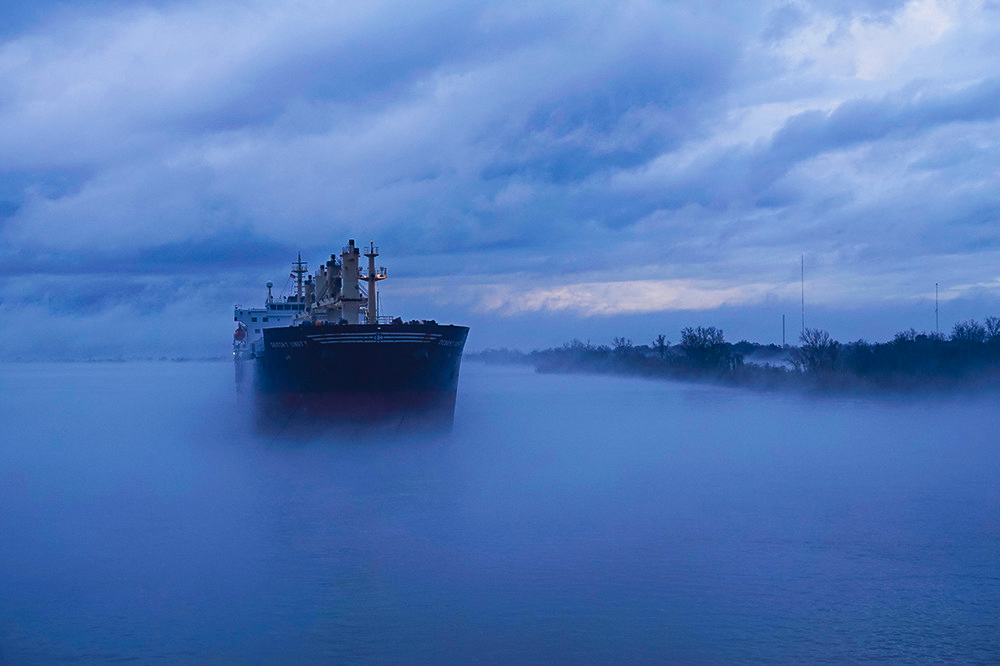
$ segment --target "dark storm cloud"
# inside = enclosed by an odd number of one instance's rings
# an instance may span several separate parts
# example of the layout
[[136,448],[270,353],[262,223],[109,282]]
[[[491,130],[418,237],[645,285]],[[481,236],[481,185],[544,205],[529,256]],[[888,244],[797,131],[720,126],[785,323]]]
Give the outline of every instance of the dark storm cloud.
[[796,160],[815,155],[828,150],[843,149],[862,142],[872,141],[891,136],[908,136],[946,123],[986,121],[995,120],[1000,114],[1000,79],[991,78],[960,91],[943,95],[918,91],[905,96],[897,95],[879,100],[853,100],[840,105],[831,113],[812,111],[797,115],[790,119],[773,139],[770,152],[780,159]]
[[257,234],[249,229],[232,229],[206,237],[114,252],[105,251],[98,247],[84,254],[53,251],[46,252],[10,249],[0,253],[0,277],[39,273],[50,275],[116,274],[123,278],[153,274],[179,274],[281,266],[297,251],[294,247]]
[[[612,6],[574,14],[558,6],[532,14],[517,11],[471,12],[464,7],[423,16],[388,17],[344,41],[320,42],[254,68],[251,87],[238,63],[236,85],[210,91],[196,81],[191,92],[208,91],[208,96],[194,105],[170,93],[160,95],[168,106],[101,118],[85,132],[59,140],[106,164],[82,190],[60,198],[29,191],[21,217],[39,229],[50,219],[87,218],[93,226],[111,226],[108,243],[118,235],[122,220],[181,218],[200,221],[190,232],[234,218],[249,219],[275,233],[263,217],[297,218],[298,230],[317,224],[332,209],[372,221],[388,234],[395,225],[426,227],[426,241],[485,247],[510,244],[512,233],[491,233],[510,211],[498,210],[495,199],[509,200],[507,186],[534,188],[541,205],[519,213],[528,218],[550,213],[543,199],[549,199],[562,219],[577,213],[559,200],[574,196],[536,190],[540,187],[570,185],[602,172],[638,165],[682,142],[713,114],[711,100],[723,90],[737,50],[728,46],[732,24],[710,15],[640,4],[618,11]],[[130,236],[129,244],[176,242],[171,224],[159,223]],[[46,157],[45,139],[20,154],[27,165],[34,159],[73,161],[73,150]],[[93,240],[75,223],[54,235],[65,242]],[[372,136],[379,123],[412,123],[416,123],[393,144],[395,127]],[[205,161],[214,152],[246,154],[220,167]],[[144,32],[151,19],[142,14],[134,31]],[[109,140],[111,134],[125,134],[135,145]],[[248,121],[236,108],[251,108],[258,117]],[[115,94],[124,84],[106,79],[104,85]],[[454,149],[439,158],[427,148],[449,148]],[[127,34],[120,50],[135,50]],[[306,178],[314,184],[308,192],[298,190]],[[621,34],[600,24],[606,21],[624,30]],[[435,97],[457,95],[452,105]],[[279,117],[263,124],[280,107]],[[257,96],[271,103],[253,104]],[[129,95],[130,105],[143,103]]]

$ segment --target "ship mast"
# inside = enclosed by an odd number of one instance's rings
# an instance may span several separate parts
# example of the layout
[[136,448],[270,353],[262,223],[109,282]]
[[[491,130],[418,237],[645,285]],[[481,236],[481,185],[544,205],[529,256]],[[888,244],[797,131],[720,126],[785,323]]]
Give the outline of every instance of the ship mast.
[[370,246],[364,256],[368,258],[368,275],[364,278],[368,284],[367,294],[368,302],[366,319],[368,324],[378,324],[377,307],[377,297],[376,282],[387,278],[384,266],[376,272],[375,259],[379,255],[378,250],[374,245],[373,241],[370,241]]
[[301,261],[301,253],[300,251],[296,262],[293,262],[292,272],[292,277],[296,278],[296,303],[303,303],[303,275],[307,273],[306,262]]

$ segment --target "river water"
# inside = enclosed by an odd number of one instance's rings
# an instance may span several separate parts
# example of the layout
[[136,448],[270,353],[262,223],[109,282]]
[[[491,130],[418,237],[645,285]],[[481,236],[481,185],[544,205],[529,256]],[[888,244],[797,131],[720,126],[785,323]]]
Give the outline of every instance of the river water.
[[1000,419],[996,396],[839,398],[763,393],[701,385],[601,376],[536,374],[528,369],[464,364],[454,430],[449,435],[412,437],[396,433],[344,433],[304,442],[256,435],[233,392],[229,363],[0,364],[0,664],[84,663],[490,663],[999,662],[1000,654]]

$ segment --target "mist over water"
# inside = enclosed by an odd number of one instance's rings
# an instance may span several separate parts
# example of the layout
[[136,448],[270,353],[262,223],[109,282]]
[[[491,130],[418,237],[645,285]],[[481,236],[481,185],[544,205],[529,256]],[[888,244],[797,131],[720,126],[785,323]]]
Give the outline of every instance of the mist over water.
[[229,363],[0,364],[0,632],[0,663],[102,662],[123,659],[162,663],[527,662],[851,662],[863,660],[989,662],[1000,660],[1000,421],[996,395],[919,399],[812,397],[629,378],[537,374],[525,369],[464,365],[453,432],[443,436],[347,433],[303,441],[257,435],[234,394]]

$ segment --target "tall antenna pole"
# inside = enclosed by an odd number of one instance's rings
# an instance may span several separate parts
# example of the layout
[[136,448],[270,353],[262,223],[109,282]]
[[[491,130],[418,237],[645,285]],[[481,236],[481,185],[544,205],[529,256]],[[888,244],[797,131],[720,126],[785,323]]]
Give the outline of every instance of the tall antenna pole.
[[785,316],[783,313],[782,318],[782,347],[784,348],[786,345],[785,322]]
[[385,270],[383,267],[376,272],[375,259],[379,255],[378,248],[375,248],[372,240],[368,249],[365,255],[368,259],[368,275],[364,278],[368,283],[368,293],[367,316],[366,323],[371,324],[378,324],[378,299],[376,286],[378,281],[386,278]]
[[298,253],[297,261],[293,262],[292,271],[292,277],[296,277],[296,303],[303,303],[303,275],[307,273],[306,262],[301,261],[301,252]]
[[938,283],[935,283],[935,333],[939,335],[939,313],[938,290]]
[[805,330],[804,321],[804,254],[802,254],[800,258],[801,262],[801,333],[804,334],[804,328]]

